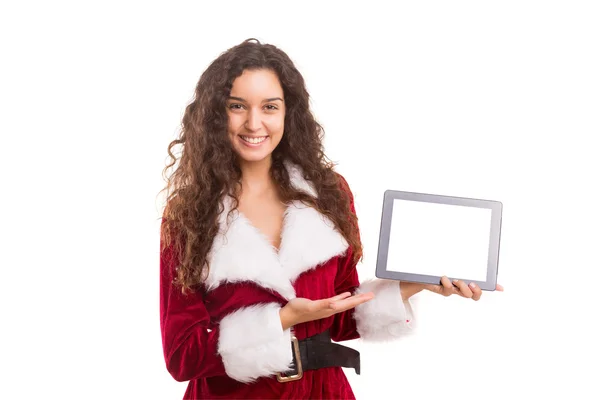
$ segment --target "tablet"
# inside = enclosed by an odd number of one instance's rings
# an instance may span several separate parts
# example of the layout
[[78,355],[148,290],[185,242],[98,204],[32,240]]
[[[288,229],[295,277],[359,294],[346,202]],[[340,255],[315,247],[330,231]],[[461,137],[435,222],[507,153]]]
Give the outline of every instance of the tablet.
[[442,276],[447,276],[450,280],[457,279],[462,280],[466,283],[474,282],[483,290],[495,291],[498,268],[502,207],[502,203],[498,201],[390,190],[386,190],[384,195],[376,269],[376,276],[380,278],[434,284],[440,284]]

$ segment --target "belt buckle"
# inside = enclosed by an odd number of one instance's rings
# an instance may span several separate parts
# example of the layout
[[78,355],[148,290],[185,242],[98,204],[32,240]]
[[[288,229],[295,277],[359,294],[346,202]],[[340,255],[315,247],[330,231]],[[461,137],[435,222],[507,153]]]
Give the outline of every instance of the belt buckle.
[[278,382],[288,382],[298,380],[303,377],[303,372],[300,352],[298,339],[294,335],[291,338],[293,344],[296,363],[295,364],[297,371],[296,375],[285,376],[280,373],[276,373]]

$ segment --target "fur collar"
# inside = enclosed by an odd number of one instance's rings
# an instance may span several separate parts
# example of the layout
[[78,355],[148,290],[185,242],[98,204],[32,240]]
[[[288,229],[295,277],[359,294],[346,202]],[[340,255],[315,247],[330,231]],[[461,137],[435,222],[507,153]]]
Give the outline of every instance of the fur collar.
[[[219,218],[220,230],[214,241],[208,256],[209,272],[205,286],[209,291],[226,282],[252,281],[258,285],[276,292],[288,300],[296,297],[293,283],[299,275],[324,263],[333,257],[343,254],[348,247],[347,241],[335,228],[333,222],[315,209],[297,201],[292,202],[285,211],[279,252],[270,244],[268,239],[238,210],[233,211],[230,222],[225,220],[232,206],[232,199],[227,195],[224,201],[224,209]],[[304,179],[299,166],[286,162],[292,185],[298,189],[315,196],[316,192],[312,184]]]

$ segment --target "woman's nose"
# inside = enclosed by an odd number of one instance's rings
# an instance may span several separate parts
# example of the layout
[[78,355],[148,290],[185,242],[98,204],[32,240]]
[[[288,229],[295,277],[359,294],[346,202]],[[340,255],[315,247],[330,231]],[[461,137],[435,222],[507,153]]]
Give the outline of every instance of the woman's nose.
[[260,114],[260,112],[256,110],[251,110],[248,112],[247,117],[246,126],[248,130],[253,131],[260,129],[262,122]]

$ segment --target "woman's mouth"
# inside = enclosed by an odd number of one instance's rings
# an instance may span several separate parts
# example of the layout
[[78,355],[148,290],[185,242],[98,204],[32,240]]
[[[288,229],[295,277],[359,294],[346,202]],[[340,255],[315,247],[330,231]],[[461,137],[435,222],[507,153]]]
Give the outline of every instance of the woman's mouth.
[[243,144],[249,147],[254,147],[252,148],[258,147],[268,139],[268,136],[253,137],[240,135],[241,140]]

